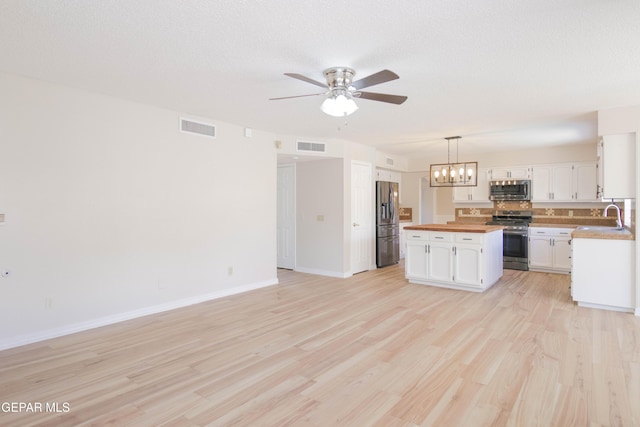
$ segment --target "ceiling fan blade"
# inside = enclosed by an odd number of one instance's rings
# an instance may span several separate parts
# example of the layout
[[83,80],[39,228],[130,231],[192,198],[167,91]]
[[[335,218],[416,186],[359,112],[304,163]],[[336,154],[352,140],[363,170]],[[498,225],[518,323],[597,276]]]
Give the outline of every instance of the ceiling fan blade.
[[309,94],[304,95],[290,96],[285,97],[269,98],[269,100],[278,100],[294,98],[306,97],[313,96],[324,95],[327,93],[325,92],[321,93]]
[[284,73],[285,75],[305,82],[310,83],[323,88],[327,88],[327,84],[316,81],[300,74],[294,73]]
[[377,93],[367,92],[355,92],[354,96],[359,98],[390,103],[400,105],[409,98],[406,96],[393,95]]
[[381,71],[359,80],[352,82],[350,86],[352,86],[357,89],[361,89],[382,83],[389,81],[394,80],[399,78],[399,76],[393,72],[385,69]]

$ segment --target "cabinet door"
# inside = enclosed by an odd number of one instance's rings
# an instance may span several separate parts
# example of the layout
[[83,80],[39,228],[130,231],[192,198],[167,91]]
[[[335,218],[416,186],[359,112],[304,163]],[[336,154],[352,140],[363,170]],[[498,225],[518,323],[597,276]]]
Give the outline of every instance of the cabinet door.
[[606,135],[602,137],[602,151],[603,197],[607,199],[618,198],[635,198],[635,133],[626,133],[628,134]]
[[429,278],[433,280],[451,282],[453,278],[453,243],[429,242],[429,257],[428,268]]
[[552,167],[547,166],[534,166],[532,169],[532,201],[546,201],[551,200]]
[[576,164],[574,167],[574,201],[598,201],[598,170],[597,163],[592,163]]
[[552,268],[553,264],[553,260],[551,242],[551,238],[547,236],[531,236],[529,239],[529,265],[532,267],[539,267]]
[[480,245],[474,245],[456,244],[455,251],[454,274],[455,282],[460,284],[471,285],[480,287],[482,285],[481,280],[482,272],[481,270],[482,264],[481,260],[482,252]]
[[529,167],[525,166],[519,166],[517,167],[513,167],[493,168],[491,171],[491,179],[495,180],[500,179],[530,179]]
[[571,201],[574,199],[573,182],[573,165],[569,164],[564,164],[562,165],[553,166],[552,172],[551,191],[552,200],[557,201]]
[[490,202],[489,195],[489,180],[489,171],[486,169],[479,169],[477,179],[477,187],[471,187],[471,200],[475,202]]
[[409,278],[424,279],[428,279],[428,242],[425,240],[414,240],[408,239],[406,243],[405,264],[406,277]]
[[491,171],[491,179],[495,180],[500,179],[508,179],[509,177],[509,169],[507,168],[493,168]]
[[527,167],[514,167],[510,168],[510,178],[515,179],[528,179],[530,176],[529,168]]
[[471,193],[470,187],[453,187],[452,190],[453,197],[453,201],[457,203],[464,202],[469,202],[471,199],[470,195]]
[[567,272],[571,271],[571,237],[552,237],[553,259],[553,267]]

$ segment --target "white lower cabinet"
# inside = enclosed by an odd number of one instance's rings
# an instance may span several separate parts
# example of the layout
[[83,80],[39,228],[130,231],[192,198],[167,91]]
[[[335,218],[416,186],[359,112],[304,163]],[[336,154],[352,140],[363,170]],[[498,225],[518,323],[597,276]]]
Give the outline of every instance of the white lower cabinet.
[[567,273],[571,273],[571,236],[572,228],[561,228],[529,227],[529,268],[533,271],[541,271]]
[[405,276],[417,279],[428,279],[428,240],[426,237],[423,239],[419,232],[412,234],[408,229],[405,233],[406,246],[405,255]]
[[440,232],[405,230],[406,243],[405,274],[407,279],[413,283],[477,291],[484,291],[498,281],[502,274],[502,230],[486,233]]
[[481,268],[482,256],[484,252],[482,248],[478,245],[468,244],[457,244],[455,248],[455,253],[456,261],[454,273],[454,278],[456,283],[474,286],[481,285],[483,281]]
[[620,311],[633,312],[636,302],[635,267],[635,240],[598,239],[576,238],[573,242],[573,263],[571,277],[571,294],[573,299],[578,305]]

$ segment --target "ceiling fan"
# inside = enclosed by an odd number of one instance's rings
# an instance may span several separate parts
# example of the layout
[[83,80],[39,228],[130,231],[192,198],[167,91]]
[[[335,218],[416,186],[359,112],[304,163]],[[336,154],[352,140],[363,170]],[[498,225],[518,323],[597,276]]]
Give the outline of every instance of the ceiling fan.
[[327,83],[322,83],[302,75],[294,73],[283,73],[287,76],[324,88],[325,92],[304,95],[270,98],[270,100],[276,100],[323,95],[327,96],[321,107],[322,111],[333,116],[339,117],[351,114],[358,109],[353,98],[359,98],[395,104],[399,105],[406,101],[406,96],[393,95],[361,91],[361,89],[397,79],[398,75],[391,71],[386,69],[354,82],[355,71],[347,67],[333,67],[326,69],[323,73]]

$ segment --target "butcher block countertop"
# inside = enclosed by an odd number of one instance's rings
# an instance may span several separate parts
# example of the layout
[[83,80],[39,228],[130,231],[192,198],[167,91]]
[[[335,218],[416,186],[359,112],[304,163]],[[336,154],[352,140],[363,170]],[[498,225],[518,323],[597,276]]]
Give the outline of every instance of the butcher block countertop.
[[420,225],[408,226],[404,227],[405,230],[424,231],[458,232],[481,233],[487,233],[501,230],[505,227],[498,225],[470,224],[424,224]]
[[625,228],[621,230],[613,229],[598,229],[596,226],[592,229],[583,229],[585,230],[579,228],[571,233],[571,238],[603,239],[620,240],[635,240],[635,236],[630,230]]

